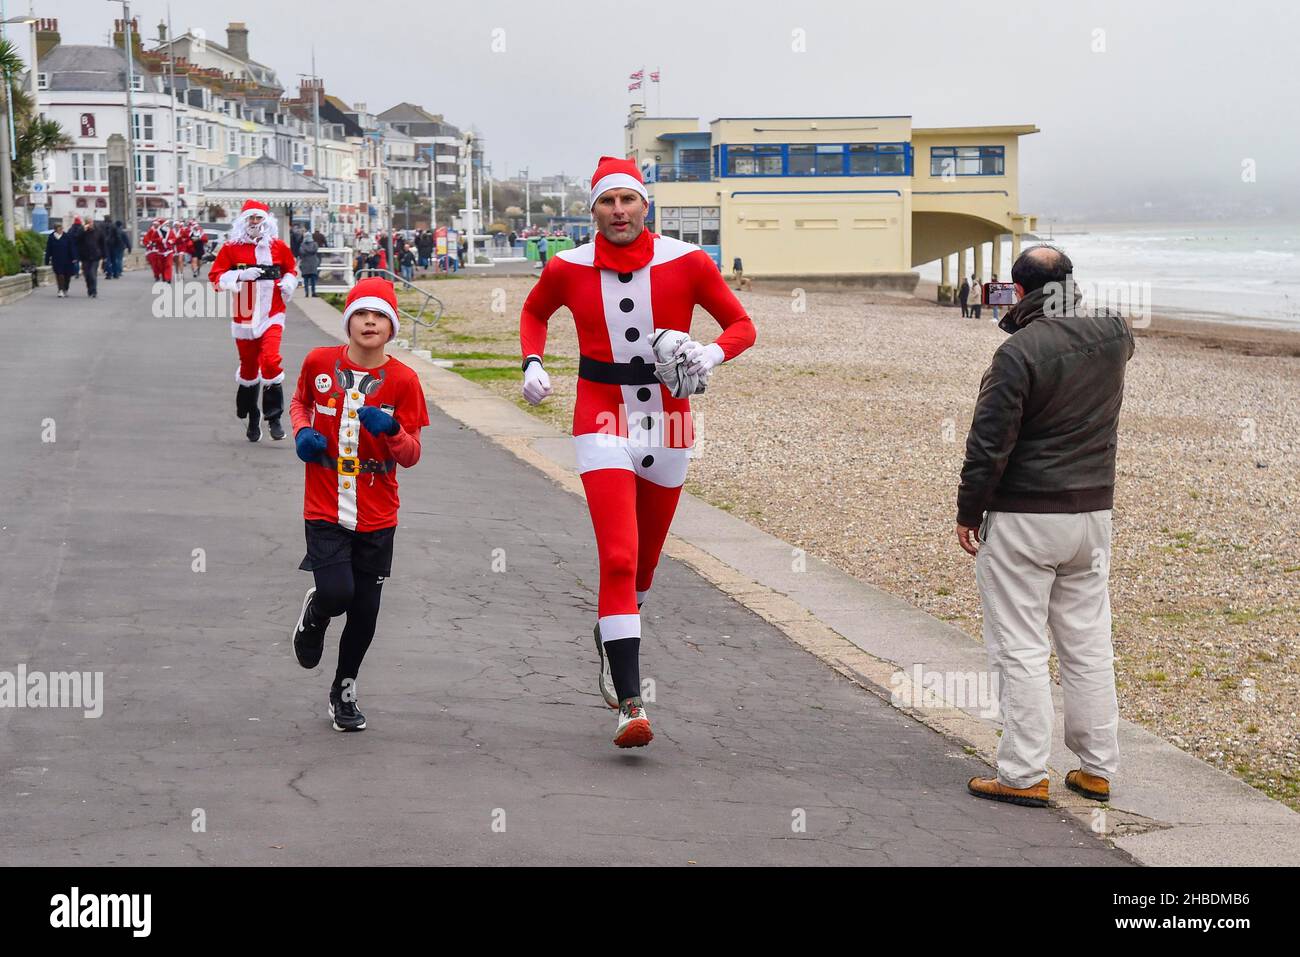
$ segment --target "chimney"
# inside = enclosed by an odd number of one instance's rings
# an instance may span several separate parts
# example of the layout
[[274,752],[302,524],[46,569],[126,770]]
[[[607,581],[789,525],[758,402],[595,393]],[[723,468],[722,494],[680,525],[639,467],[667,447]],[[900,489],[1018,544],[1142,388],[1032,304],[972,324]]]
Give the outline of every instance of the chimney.
[[246,61],[250,59],[248,48],[248,28],[244,22],[229,22],[227,29],[227,49],[232,56],[238,59]]
[[[133,56],[140,56],[143,48],[141,35],[139,29],[138,18],[132,16],[131,23],[132,46]],[[119,18],[114,20],[113,46],[125,49],[124,38],[125,21]]]
[[158,41],[160,45],[166,43],[168,38],[167,35],[166,21],[160,19],[157,27],[158,33]]
[[58,26],[58,20],[54,18],[42,18],[37,20],[36,29],[37,58],[38,62],[46,57],[49,52],[60,43],[60,36]]

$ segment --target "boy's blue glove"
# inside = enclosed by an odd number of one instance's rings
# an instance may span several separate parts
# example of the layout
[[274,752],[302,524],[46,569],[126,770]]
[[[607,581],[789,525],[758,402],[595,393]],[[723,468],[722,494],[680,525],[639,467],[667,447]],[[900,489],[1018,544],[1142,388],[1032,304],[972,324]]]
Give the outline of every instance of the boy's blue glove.
[[296,433],[295,438],[297,455],[303,462],[308,463],[318,462],[321,454],[325,452],[327,445],[327,440],[321,433],[311,427],[304,427]]
[[383,434],[391,436],[397,434],[400,428],[395,418],[376,406],[362,406],[358,411],[358,417],[363,427],[375,437]]

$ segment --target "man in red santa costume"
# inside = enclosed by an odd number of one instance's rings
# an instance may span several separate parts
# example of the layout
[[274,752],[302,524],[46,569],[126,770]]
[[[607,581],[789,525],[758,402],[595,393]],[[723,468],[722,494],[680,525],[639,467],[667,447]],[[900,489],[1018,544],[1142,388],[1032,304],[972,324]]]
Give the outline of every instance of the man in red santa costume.
[[153,222],[142,238],[142,245],[146,251],[148,261],[152,269],[154,281],[171,281],[170,260],[164,253],[167,235],[165,218],[159,216]]
[[[746,350],[755,340],[754,326],[710,257],[697,246],[654,234],[644,228],[649,198],[635,162],[602,156],[592,179],[590,199],[596,241],[553,256],[523,306],[520,324],[526,400],[536,405],[552,392],[542,361],[549,317],[563,305],[573,312],[581,355],[573,430],[578,464],[596,537],[600,572],[596,642],[600,660],[599,689],[608,706],[620,710],[614,744],[619,747],[643,746],[653,737],[640,693],[639,652],[641,625],[639,610],[649,588],[681,491],[694,441],[688,395],[702,390],[712,369]],[[704,345],[688,337],[695,305],[706,309],[724,330],[712,344]]]
[[222,247],[209,271],[209,281],[218,289],[234,292],[231,329],[238,351],[236,414],[248,420],[246,435],[250,442],[260,441],[258,386],[262,386],[262,412],[273,440],[284,439],[285,433],[280,420],[284,410],[282,359],[280,355],[285,309],[298,283],[293,256],[288,245],[278,238],[276,221],[264,203],[248,199],[231,226],[227,242]]

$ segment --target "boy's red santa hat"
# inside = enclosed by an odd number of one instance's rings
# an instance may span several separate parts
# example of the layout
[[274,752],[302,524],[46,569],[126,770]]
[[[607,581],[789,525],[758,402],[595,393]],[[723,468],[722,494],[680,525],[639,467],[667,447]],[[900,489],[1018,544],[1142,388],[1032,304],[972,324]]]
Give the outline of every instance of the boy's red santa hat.
[[640,171],[634,161],[608,156],[602,156],[591,178],[592,185],[588,204],[594,206],[598,198],[602,193],[611,189],[621,188],[633,190],[648,202],[648,194]]
[[357,282],[347,296],[342,317],[342,325],[345,336],[349,336],[349,321],[352,314],[361,309],[375,310],[385,315],[390,321],[389,342],[396,336],[399,323],[397,308],[397,299],[393,283],[381,277],[368,277]]

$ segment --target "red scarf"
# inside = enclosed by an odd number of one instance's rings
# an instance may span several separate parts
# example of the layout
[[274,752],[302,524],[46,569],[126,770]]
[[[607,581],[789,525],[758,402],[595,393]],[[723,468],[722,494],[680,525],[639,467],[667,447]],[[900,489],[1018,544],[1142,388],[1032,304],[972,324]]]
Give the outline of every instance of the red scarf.
[[654,234],[648,229],[643,229],[636,239],[624,245],[616,244],[608,240],[600,233],[596,233],[595,244],[594,264],[597,268],[613,270],[622,273],[634,272],[648,265],[653,257],[654,249]]

